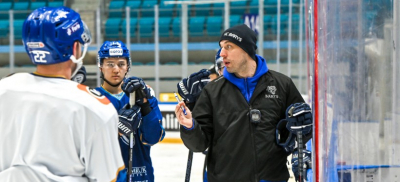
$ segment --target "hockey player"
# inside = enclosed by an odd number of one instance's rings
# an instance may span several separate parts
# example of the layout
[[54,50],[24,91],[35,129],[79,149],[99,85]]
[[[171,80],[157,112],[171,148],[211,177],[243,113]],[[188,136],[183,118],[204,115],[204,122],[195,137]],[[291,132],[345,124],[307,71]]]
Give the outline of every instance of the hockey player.
[[216,54],[215,58],[215,62],[208,70],[210,73],[209,77],[211,81],[215,79],[223,74],[223,70],[224,66],[223,62],[222,57],[219,56],[219,55],[221,51],[221,49],[219,49]]
[[[186,147],[195,152],[201,152],[209,148],[207,159],[207,181],[260,181],[264,182],[279,181],[288,181],[289,175],[286,164],[288,153],[281,147],[276,144],[275,138],[276,126],[279,120],[285,118],[286,109],[294,103],[302,103],[304,100],[289,77],[277,72],[268,69],[265,59],[255,54],[256,48],[256,34],[244,24],[232,27],[223,32],[219,43],[222,49],[220,55],[223,59],[225,67],[222,76],[207,84],[202,91],[194,106],[193,113],[186,106],[186,116],[180,108],[186,104],[181,102],[176,106],[175,111],[178,120],[182,126],[180,129],[181,137]],[[190,99],[190,92],[183,92]],[[303,140],[306,142],[308,138]]]
[[[134,132],[134,138],[133,159],[130,161],[129,156],[130,143],[128,134],[121,130],[119,140],[122,154],[125,165],[127,168],[132,161],[132,170],[131,181],[154,181],[154,177],[152,163],[150,155],[150,147],[163,139],[165,135],[165,131],[162,125],[162,116],[158,106],[158,102],[150,88],[145,84],[141,78],[135,77],[125,78],[130,70],[130,56],[129,51],[122,41],[105,41],[98,52],[98,66],[101,72],[101,77],[104,81],[101,87],[96,88],[99,92],[103,94],[111,101],[115,108],[119,113],[120,117],[120,122],[119,126],[126,127]],[[136,93],[136,99],[135,105],[130,108],[129,101],[129,93]],[[123,120],[121,118],[128,118]],[[141,123],[139,128],[140,121]]]
[[115,181],[117,173],[125,167],[118,148],[117,131],[118,116],[109,100],[85,86],[70,80],[80,68],[84,56],[91,39],[90,33],[79,14],[67,7],[42,7],[33,11],[24,22],[22,36],[25,49],[36,68],[35,73],[17,73],[0,80],[0,181]]

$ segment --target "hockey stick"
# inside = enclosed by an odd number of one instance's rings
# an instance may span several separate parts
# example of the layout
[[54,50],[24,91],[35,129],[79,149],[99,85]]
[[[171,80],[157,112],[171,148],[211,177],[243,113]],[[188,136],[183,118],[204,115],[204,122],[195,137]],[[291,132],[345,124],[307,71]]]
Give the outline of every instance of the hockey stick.
[[[190,176],[192,163],[193,157],[193,152],[189,150],[187,165],[187,167],[185,177],[185,182],[189,182],[190,180]],[[181,102],[181,101],[176,93],[174,91],[174,95],[176,99],[179,102],[177,103]],[[184,114],[186,115],[186,111],[184,107],[181,106],[181,108]]]
[[297,131],[298,148],[298,162],[299,178],[299,182],[303,182],[303,177],[304,179],[303,172],[303,146],[302,131],[300,130],[301,131]]
[[187,165],[186,173],[185,178],[185,182],[189,182],[190,181],[190,177],[192,164],[193,156],[193,152],[189,150]]
[[[128,177],[127,181],[130,182],[131,180],[132,170],[133,154],[133,146],[135,145],[135,141],[134,134],[135,131],[131,131],[133,132],[130,135],[130,141],[129,158],[129,164],[128,173]],[[131,107],[135,105],[135,92],[133,92],[130,94],[129,103]]]

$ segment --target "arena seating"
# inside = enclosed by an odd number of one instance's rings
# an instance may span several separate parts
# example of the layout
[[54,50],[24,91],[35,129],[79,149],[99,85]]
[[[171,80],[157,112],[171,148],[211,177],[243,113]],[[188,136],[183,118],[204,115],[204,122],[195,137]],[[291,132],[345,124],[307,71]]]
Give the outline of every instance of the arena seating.
[[[131,20],[131,37],[135,37],[139,36],[145,38],[150,37],[154,35],[154,5],[159,4],[159,24],[161,37],[169,38],[180,37],[181,29],[181,4],[165,4],[165,0],[111,0],[108,7],[109,15],[105,25],[116,25],[109,21],[119,21],[121,17],[124,23],[125,15],[125,6],[129,6],[131,9],[130,15],[132,19],[138,20]],[[189,36],[219,36],[223,29],[224,3],[217,3],[213,4],[204,4],[188,5],[188,26]],[[258,10],[259,0],[251,0],[249,1],[236,1],[230,2],[230,26],[232,26],[243,23],[243,13],[250,13],[257,14]],[[277,0],[264,0],[264,35],[277,34]],[[105,38],[107,39],[123,38],[125,35],[126,30],[124,30],[125,25],[123,22],[122,25],[111,28],[105,27]],[[289,0],[281,0],[281,35],[287,33],[288,17],[288,8]],[[299,19],[298,8],[299,0],[292,0],[293,4],[292,33],[298,32],[299,26]]]

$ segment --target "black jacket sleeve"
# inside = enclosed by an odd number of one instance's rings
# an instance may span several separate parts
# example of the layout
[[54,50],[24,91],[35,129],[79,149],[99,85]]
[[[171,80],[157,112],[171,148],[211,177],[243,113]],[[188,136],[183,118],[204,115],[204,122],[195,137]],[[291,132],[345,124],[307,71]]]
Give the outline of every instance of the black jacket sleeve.
[[287,86],[288,88],[288,92],[286,103],[286,108],[290,106],[292,104],[301,102],[305,102],[302,96],[291,79],[290,80]]
[[213,127],[212,114],[213,112],[210,100],[208,91],[206,86],[196,103],[192,112],[194,126],[190,129],[184,128],[186,127],[181,127],[180,130],[181,137],[186,147],[195,152],[202,152],[207,149],[211,140],[212,136]]

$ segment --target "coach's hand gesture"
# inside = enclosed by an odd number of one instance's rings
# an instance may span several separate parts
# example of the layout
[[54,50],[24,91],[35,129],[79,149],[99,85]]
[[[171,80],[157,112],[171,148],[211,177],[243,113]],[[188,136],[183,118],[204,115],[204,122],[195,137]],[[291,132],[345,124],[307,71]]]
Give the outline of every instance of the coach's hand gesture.
[[[176,105],[175,112],[177,118],[180,124],[184,126],[189,129],[192,128],[193,124],[191,111],[186,107],[185,103],[181,101]],[[184,113],[182,109],[181,110],[182,106],[185,110],[186,112],[186,116]]]

